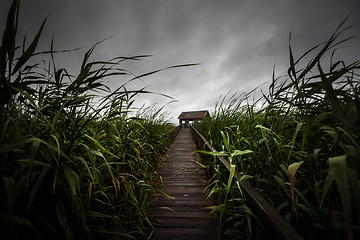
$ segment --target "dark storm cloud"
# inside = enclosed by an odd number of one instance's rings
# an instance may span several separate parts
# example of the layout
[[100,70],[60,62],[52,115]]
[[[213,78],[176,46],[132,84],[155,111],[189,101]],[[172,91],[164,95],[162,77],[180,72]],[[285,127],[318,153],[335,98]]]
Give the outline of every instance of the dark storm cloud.
[[[54,34],[56,49],[84,48],[79,51],[58,56],[58,62],[76,73],[81,61],[81,55],[96,42],[111,36],[113,36],[97,47],[94,58],[107,60],[115,56],[128,56],[142,54],[153,54],[147,61],[127,63],[123,66],[135,74],[141,74],[145,72],[173,65],[187,63],[202,63],[196,67],[168,70],[145,78],[131,85],[137,89],[148,85],[148,90],[164,93],[178,100],[166,108],[172,112],[172,117],[176,117],[182,110],[195,110],[213,107],[219,96],[230,91],[237,92],[249,91],[271,79],[274,62],[279,75],[285,74],[288,66],[288,45],[290,30],[292,34],[291,42],[295,56],[299,56],[313,46],[327,40],[338,25],[358,4],[356,0],[321,0],[315,1],[277,0],[271,1],[263,0],[249,1],[229,0],[225,1],[205,0],[184,0],[180,1],[170,0],[109,0],[97,1],[93,0],[75,1],[37,0],[27,1],[23,0],[21,12],[21,34],[32,33],[39,27],[43,19],[51,12],[48,18],[46,34],[41,44],[44,50],[49,46],[52,35]],[[139,103],[152,104],[156,102],[160,106],[172,100],[154,95],[139,96]],[[358,40],[351,42],[351,49],[345,50],[344,57],[354,60],[360,58]],[[359,8],[352,16],[349,23],[359,24],[353,28],[353,33],[360,33],[360,13]],[[9,5],[10,0],[0,0],[1,4],[0,13],[2,22]],[[113,79],[108,84],[115,87],[120,81]]]

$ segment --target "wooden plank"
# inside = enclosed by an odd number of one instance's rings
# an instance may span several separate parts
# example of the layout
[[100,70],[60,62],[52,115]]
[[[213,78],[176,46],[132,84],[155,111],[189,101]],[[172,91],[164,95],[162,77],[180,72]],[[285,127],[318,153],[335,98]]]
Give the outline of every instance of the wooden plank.
[[199,165],[194,162],[197,156],[195,152],[196,146],[193,140],[189,129],[183,128],[171,146],[163,163],[157,171],[158,176],[163,180],[159,184],[159,188],[172,198],[160,196],[153,205],[150,215],[155,231],[153,238],[158,240],[165,239],[184,239],[188,240],[197,239],[204,239],[211,240],[216,238],[216,219],[215,215],[210,215],[211,210],[207,207],[215,204],[211,201],[206,200],[206,194],[204,190],[208,183],[203,170]]
[[159,217],[163,217],[163,218],[167,217],[167,218],[171,217],[178,218],[187,218],[191,221],[190,219],[193,218],[204,218],[214,219],[217,217],[214,215],[210,215],[210,218],[208,212],[206,211],[200,212],[202,211],[197,212],[189,211],[176,212],[162,211],[156,211],[156,212],[152,214],[152,216]]
[[185,182],[169,181],[164,181],[162,185],[165,186],[190,186],[188,187],[195,186],[204,186],[204,183],[200,182]]
[[[173,212],[177,213],[186,212],[203,212],[208,213],[209,217],[212,217],[208,208],[202,206],[186,205],[176,205],[169,207],[171,206],[158,206],[154,205],[150,214],[150,215],[155,221],[156,219],[152,214],[154,214],[154,216],[158,213],[156,212],[167,212],[171,214]],[[165,207],[167,208],[164,208]]]
[[197,206],[200,208],[204,208],[208,206],[211,206],[211,203],[202,199],[201,200],[197,199],[190,199],[187,201],[181,200],[177,200],[176,198],[173,200],[163,199],[159,199],[156,204],[156,206],[167,206],[171,207],[176,206]]
[[186,194],[185,193],[189,194],[196,193],[205,195],[204,189],[203,186],[163,186],[163,189],[166,193],[171,194],[182,193]]
[[160,240],[187,240],[196,239],[200,240],[204,239],[208,240],[212,239],[216,239],[216,230],[213,228],[179,228],[173,227],[175,228],[169,228],[155,229],[155,233],[154,234],[153,239]]
[[156,218],[156,222],[153,223],[154,227],[161,226],[162,228],[169,227],[190,228],[209,228],[210,225],[215,225],[215,219],[207,218],[195,218],[172,217],[170,218],[166,216],[167,217],[158,217]]
[[[171,190],[173,189],[169,189],[166,193],[172,197],[177,199],[180,200],[186,201],[189,199],[200,199],[204,200],[205,198],[205,193],[199,192],[195,192],[191,193],[185,189],[182,190],[177,192],[173,191]],[[159,199],[164,198],[162,199],[167,199],[167,197],[163,196],[161,197],[159,197]],[[176,190],[178,190],[177,188]],[[169,200],[171,200],[170,198]]]
[[203,178],[204,177],[203,170],[197,169],[192,169],[188,168],[182,169],[178,169],[172,168],[174,169],[169,169],[160,173],[157,175],[163,177],[161,178],[168,177],[174,178],[179,177],[185,178],[190,177],[199,177]]

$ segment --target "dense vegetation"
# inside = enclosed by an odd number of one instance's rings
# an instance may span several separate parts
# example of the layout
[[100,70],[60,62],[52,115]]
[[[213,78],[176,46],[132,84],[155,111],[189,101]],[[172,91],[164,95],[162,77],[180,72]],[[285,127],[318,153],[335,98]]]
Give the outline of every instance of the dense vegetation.
[[[327,41],[314,47],[296,59],[289,44],[289,65],[287,78],[274,78],[267,93],[252,104],[248,100],[252,93],[228,95],[221,98],[210,118],[194,125],[218,150],[207,154],[226,156],[234,168],[243,174],[290,223],[307,239],[354,239],[360,235],[360,187],[359,183],[360,157],[360,80],[359,76],[360,60],[349,63],[336,59],[336,54],[344,44],[349,42],[353,37],[346,37],[349,28],[345,27],[346,19]],[[261,226],[262,222],[247,205],[239,184],[228,181],[234,176],[210,158],[208,168],[213,177],[209,188],[209,195],[215,198],[219,204],[212,209],[221,214],[220,225],[229,239],[251,238],[254,221]]]
[[[85,53],[78,73],[74,77],[66,69],[57,67],[55,63],[55,52],[52,41],[49,51],[35,52],[45,24],[44,22],[31,42],[23,40],[22,45],[18,45],[16,36],[19,11],[19,1],[15,0],[9,11],[6,27],[2,36],[0,50],[0,224],[1,239],[138,239],[151,233],[152,226],[147,215],[147,211],[155,195],[153,169],[162,157],[171,141],[171,136],[174,126],[166,122],[161,109],[150,107],[134,112],[132,105],[135,95],[147,92],[143,89],[137,90],[126,90],[126,83],[121,83],[115,91],[111,91],[104,83],[104,79],[126,77],[133,81],[138,79],[119,67],[123,61],[137,61],[146,56],[126,57],[117,57],[107,61],[90,61],[91,55],[96,45]],[[46,64],[36,62],[38,56],[49,59]]]
[[[105,61],[89,61],[97,43],[85,53],[78,73],[74,75],[56,65],[54,45],[52,40],[48,51],[37,52],[37,46],[45,24],[45,20],[29,44],[25,38],[19,46],[16,36],[20,1],[14,0],[8,15],[6,27],[1,38],[0,53],[0,226],[2,238],[11,239],[136,239],[149,237],[152,227],[146,212],[156,194],[154,187],[156,181],[153,169],[166,151],[175,127],[165,121],[161,109],[145,108],[135,112],[133,105],[136,95],[147,93],[144,89],[128,90],[125,84],[140,77],[131,77],[112,92],[104,82],[107,78],[116,79],[132,76],[119,66],[126,61],[136,61],[147,56],[118,57]],[[250,94],[226,96],[220,100],[210,118],[195,125],[218,151],[208,154],[226,156],[233,167],[244,175],[289,222],[307,239],[354,239],[360,235],[360,122],[359,75],[360,61],[349,63],[335,59],[341,45],[353,39],[344,36],[348,30],[344,21],[327,42],[317,45],[296,59],[290,45],[290,65],[287,78],[273,78],[269,91],[254,103],[247,101]],[[212,159],[206,164],[212,180],[209,186],[209,196],[217,199],[218,205],[213,207],[213,211],[221,214],[219,224],[228,239],[252,238],[254,225],[261,226],[262,222],[247,205],[238,183],[233,181],[233,172],[228,172]],[[45,64],[36,62],[38,56],[49,59]]]

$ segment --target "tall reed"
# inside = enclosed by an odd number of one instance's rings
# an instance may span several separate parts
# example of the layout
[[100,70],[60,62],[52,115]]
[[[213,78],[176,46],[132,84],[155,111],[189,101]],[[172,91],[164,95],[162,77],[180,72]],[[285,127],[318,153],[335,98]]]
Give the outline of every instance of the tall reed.
[[[107,61],[89,61],[98,42],[84,54],[78,73],[74,76],[55,64],[55,52],[52,40],[49,51],[40,52],[36,51],[46,20],[42,24],[34,38],[29,44],[24,40],[20,48],[16,38],[20,1],[14,0],[9,10],[6,27],[3,34],[0,49],[0,220],[1,235],[5,239],[132,239],[145,238],[152,227],[147,215],[147,211],[155,195],[153,169],[164,154],[171,140],[168,136],[172,134],[174,126],[168,123],[158,110],[134,112],[132,104],[138,94],[147,93],[145,89],[131,90],[126,89],[126,83],[138,79],[119,67],[125,61],[136,61],[147,56],[117,57]],[[110,90],[103,80],[110,78],[129,77],[114,92]],[[49,60],[45,68],[36,62],[34,57],[39,55],[48,56]],[[142,74],[143,77],[159,71]]]
[[[227,95],[222,98],[212,114],[212,118],[197,124],[196,128],[209,139],[218,150],[229,156],[236,151],[252,150],[252,154],[231,158],[238,171],[252,176],[252,183],[285,218],[307,239],[353,239],[360,234],[360,190],[359,186],[360,154],[360,111],[359,92],[360,80],[359,76],[360,60],[349,63],[336,59],[336,53],[341,50],[341,46],[355,38],[346,36],[350,28],[345,26],[347,19],[345,19],[326,42],[311,48],[296,59],[289,43],[289,65],[287,78],[273,78],[269,91],[254,103],[248,102],[248,95]],[[238,210],[239,206],[231,204],[242,195],[235,182],[233,188],[235,192],[231,200],[220,197],[219,204],[226,204],[229,213],[222,219],[230,234],[241,225],[251,233],[251,226],[240,219],[253,214]],[[218,166],[213,166],[216,173],[211,187],[213,196],[223,189],[227,191],[227,173],[218,171]],[[239,216],[236,222],[234,216]]]

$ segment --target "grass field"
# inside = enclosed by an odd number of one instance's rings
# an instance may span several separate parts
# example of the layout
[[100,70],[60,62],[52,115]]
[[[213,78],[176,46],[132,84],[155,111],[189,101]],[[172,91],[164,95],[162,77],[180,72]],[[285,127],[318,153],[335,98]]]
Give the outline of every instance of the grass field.
[[[253,93],[226,95],[220,99],[212,113],[212,117],[194,125],[216,148],[218,152],[208,152],[209,155],[225,155],[236,170],[244,174],[246,178],[250,178],[252,183],[281,214],[307,239],[355,239],[360,233],[360,190],[359,186],[360,154],[360,121],[359,76],[360,60],[349,63],[336,59],[336,54],[353,36],[347,37],[346,19],[336,30],[328,41],[312,48],[298,58],[295,57],[289,44],[289,62],[288,75],[280,78],[273,76],[273,80],[267,92],[254,102],[248,101]],[[218,205],[213,209],[222,215],[220,224],[230,239],[251,238],[253,222],[262,223],[247,206],[238,183],[229,181],[232,176],[230,172],[219,169],[219,163],[209,161],[207,167],[213,175],[212,183],[209,187],[211,196],[218,200]]]
[[[161,160],[177,132],[177,128],[168,122],[161,108],[152,107],[134,108],[135,97],[148,92],[144,89],[128,90],[126,84],[165,69],[190,66],[189,64],[169,67],[134,77],[121,67],[124,62],[138,61],[148,56],[116,57],[109,60],[90,60],[97,43],[85,53],[78,72],[74,75],[56,65],[55,52],[52,39],[48,51],[37,52],[37,46],[45,26],[45,20],[32,40],[25,39],[18,43],[16,36],[20,1],[14,0],[8,14],[7,23],[1,39],[0,52],[0,218],[1,239],[145,239],[151,235],[152,225],[146,213],[157,194],[154,169]],[[219,100],[210,118],[194,125],[218,150],[207,155],[224,155],[232,165],[232,172],[226,171],[210,158],[205,166],[212,177],[209,186],[209,197],[213,197],[217,203],[212,210],[219,213],[219,225],[225,234],[224,239],[252,239],[255,224],[261,227],[263,223],[248,206],[238,183],[232,179],[235,170],[241,172],[290,223],[307,239],[356,239],[360,234],[360,121],[359,76],[360,60],[349,63],[336,59],[336,52],[353,37],[347,37],[346,19],[335,31],[329,40],[312,48],[296,59],[289,43],[289,65],[287,77],[274,77],[268,91],[253,103],[248,100],[252,93],[226,95]],[[119,79],[119,87],[112,92],[105,83],[105,79]],[[45,64],[36,62],[37,56],[48,59]]]
[[[174,134],[175,126],[167,122],[161,108],[147,107],[137,110],[133,108],[134,96],[147,92],[143,89],[128,90],[125,83],[138,80],[120,67],[124,61],[137,61],[146,56],[135,56],[130,58],[116,57],[110,60],[89,61],[97,44],[86,52],[77,75],[73,76],[65,69],[56,67],[54,46],[52,40],[49,51],[37,53],[36,48],[45,25],[45,20],[32,41],[24,41],[19,49],[16,39],[19,1],[13,1],[2,38],[0,53],[0,218],[1,234],[4,239],[129,239],[146,238],[152,227],[147,215],[147,211],[156,194],[154,187],[154,168],[159,163],[172,140]],[[113,92],[103,83],[109,78],[120,78],[120,86]],[[40,55],[48,60],[47,64],[36,63],[35,58]]]

